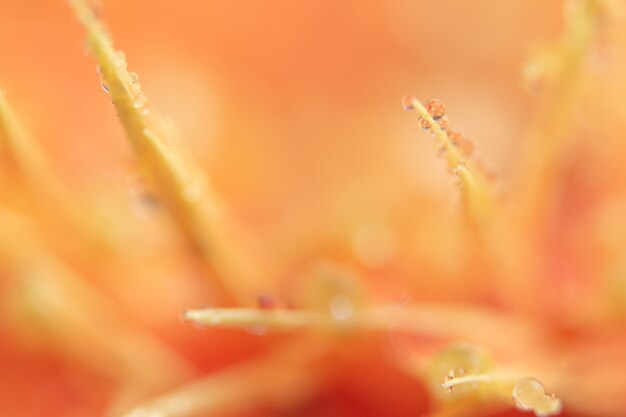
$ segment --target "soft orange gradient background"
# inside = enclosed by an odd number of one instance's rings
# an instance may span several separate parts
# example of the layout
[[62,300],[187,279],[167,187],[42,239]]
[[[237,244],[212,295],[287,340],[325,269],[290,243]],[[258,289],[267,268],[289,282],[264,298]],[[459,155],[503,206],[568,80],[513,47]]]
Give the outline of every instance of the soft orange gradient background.
[[[415,116],[401,111],[400,98],[407,93],[443,99],[452,122],[472,138],[478,151],[495,169],[504,183],[517,177],[520,146],[532,118],[537,98],[524,90],[520,71],[528,55],[539,46],[556,40],[562,29],[562,2],[526,0],[420,1],[411,0],[223,1],[106,0],[102,12],[117,47],[126,53],[130,70],[140,74],[142,86],[161,113],[174,119],[183,139],[199,159],[273,275],[289,290],[303,264],[315,257],[354,259],[352,235],[361,225],[383,225],[392,231],[394,254],[387,264],[373,269],[360,265],[379,299],[494,303],[494,297],[479,267],[470,268],[459,225],[453,180],[433,151],[430,137],[418,129]],[[83,52],[84,32],[62,0],[0,0],[0,86],[77,195],[93,202],[130,186],[134,158],[107,94],[99,87],[94,60]],[[601,260],[621,254],[626,238],[613,230],[626,231],[626,214],[619,224],[600,225],[605,210],[615,219],[626,205],[623,134],[626,122],[623,101],[626,91],[624,29],[611,31],[612,50],[590,63],[590,95],[575,122],[581,144],[571,159],[582,179],[575,178],[557,210],[563,234],[549,249],[556,282],[535,300],[524,300],[517,309],[558,322],[582,304],[595,304],[584,297],[597,291]],[[113,279],[114,285],[93,279],[129,318],[147,326],[206,373],[271,348],[275,336],[263,338],[222,330],[201,331],[179,321],[182,309],[201,306],[208,295],[195,268],[187,265],[180,240],[167,220],[139,218],[140,226],[130,226],[133,242],[141,244],[141,232],[151,241],[137,263],[75,263],[87,277],[92,270]],[[112,388],[108,382],[42,348],[24,347],[9,329],[0,338],[0,416],[89,416],[105,410]],[[424,388],[380,364],[366,371],[359,366],[377,357],[366,349],[359,361],[338,366],[337,384],[309,415],[415,415],[427,409]],[[600,325],[598,332],[624,338],[623,320]],[[607,228],[616,242],[609,250],[598,244]]]

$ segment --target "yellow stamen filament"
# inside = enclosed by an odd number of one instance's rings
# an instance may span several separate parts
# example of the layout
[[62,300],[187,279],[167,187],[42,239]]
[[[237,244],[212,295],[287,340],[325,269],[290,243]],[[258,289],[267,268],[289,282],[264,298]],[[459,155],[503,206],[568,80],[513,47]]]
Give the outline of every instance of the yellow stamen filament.
[[97,229],[77,203],[76,198],[72,196],[68,188],[50,165],[42,149],[15,112],[5,96],[4,92],[0,91],[0,148],[8,163],[13,166],[16,176],[11,178],[18,184],[26,186],[24,190],[36,200],[44,203],[48,213],[52,213],[71,226],[69,231],[77,233],[82,240],[95,244],[102,243],[104,230]]
[[20,175],[30,182],[40,186],[45,191],[51,184],[55,189],[58,184],[51,180],[50,170],[43,156],[42,151],[32,137],[25,127],[18,118],[7,99],[4,92],[0,90],[0,145],[3,149],[3,152],[16,167]]
[[530,221],[539,221],[542,214],[537,212],[542,208],[549,204],[558,193],[554,192],[563,165],[561,161],[565,158],[570,144],[570,134],[576,125],[571,122],[582,95],[582,83],[586,60],[596,33],[599,19],[605,5],[599,0],[569,0],[569,11],[565,18],[565,28],[553,57],[555,72],[551,79],[553,83],[549,86],[538,107],[536,120],[526,142],[528,146],[524,149],[520,171],[521,208]]
[[[453,338],[486,344],[494,350],[509,353],[526,349],[531,345],[541,343],[542,337],[541,328],[513,317],[509,317],[499,312],[491,312],[485,309],[466,307],[456,309],[452,307],[440,305],[421,305],[399,309],[395,306],[368,308],[355,311],[351,318],[344,320],[333,319],[332,315],[318,311],[306,310],[272,310],[246,309],[212,309],[190,310],[184,313],[184,318],[202,325],[219,327],[240,328],[244,329],[259,326],[269,331],[291,331],[303,329],[330,327],[351,328],[356,330],[373,331],[387,331],[424,334],[444,339]],[[508,338],[497,338],[501,332],[506,332]]]
[[190,240],[199,251],[217,281],[217,286],[229,300],[244,303],[250,303],[258,293],[268,291],[268,283],[262,283],[262,276],[257,265],[251,262],[234,243],[233,227],[219,200],[211,188],[208,179],[183,147],[167,134],[166,124],[157,114],[141,90],[135,77],[131,76],[126,67],[125,59],[114,47],[101,22],[84,0],[68,0],[87,31],[89,45],[98,62],[103,82],[110,94],[120,120],[143,168],[157,187],[159,193]]
[[193,368],[168,347],[148,333],[137,328],[117,315],[115,307],[83,278],[78,276],[42,246],[30,227],[22,219],[3,209],[0,212],[0,227],[5,233],[0,234],[0,257],[4,268],[8,268],[13,279],[6,293],[5,314],[13,319],[14,324],[28,333],[31,329],[44,340],[38,343],[58,350],[63,355],[78,361],[108,377],[123,383],[137,384],[144,389],[159,389],[187,378],[193,374]]
[[444,381],[441,385],[444,390],[449,390],[459,385],[480,383],[491,384],[506,384],[507,386],[511,386],[522,377],[522,374],[510,372],[503,372],[499,373],[480,374],[457,377]]
[[299,340],[292,344],[278,349],[270,355],[241,364],[222,372],[210,375],[166,393],[144,404],[132,408],[122,417],[181,417],[201,415],[211,415],[229,412],[244,411],[252,405],[266,404],[279,409],[287,409],[303,401],[316,389],[317,377],[309,365],[319,350],[318,344],[305,340],[305,345]]

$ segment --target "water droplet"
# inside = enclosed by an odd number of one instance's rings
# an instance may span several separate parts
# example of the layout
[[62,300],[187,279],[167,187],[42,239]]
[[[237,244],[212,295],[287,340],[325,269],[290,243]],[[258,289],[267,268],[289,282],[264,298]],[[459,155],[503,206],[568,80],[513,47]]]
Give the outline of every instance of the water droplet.
[[526,411],[532,411],[538,401],[545,393],[543,385],[537,380],[533,378],[525,378],[518,381],[513,388],[512,396],[516,406],[521,410]]
[[144,108],[148,102],[147,98],[143,95],[141,94],[136,96],[133,102],[133,107],[136,109]]
[[426,101],[425,107],[432,118],[436,121],[444,117],[445,113],[445,107],[442,101],[437,99],[433,98]]
[[[447,381],[464,376],[485,373],[491,366],[491,360],[485,351],[477,347],[466,344],[454,344],[444,348],[432,359],[428,372],[428,376],[433,392],[440,395],[441,391],[441,381]],[[461,396],[470,394],[473,390],[473,385],[469,383],[454,386],[454,396]]]
[[460,130],[455,128],[448,128],[446,132],[449,138],[454,145],[458,146],[462,138],[462,134]]
[[96,69],[99,76],[99,79],[101,87],[106,93],[110,93],[110,91],[107,85],[104,80],[104,77],[103,72],[100,66],[97,66]]
[[420,117],[418,121],[418,123],[421,129],[425,131],[427,131],[431,129],[431,126],[429,121],[421,117]]
[[117,51],[116,54],[116,61],[115,63],[118,68],[126,68],[127,66],[126,60],[126,56],[124,52],[122,51]]
[[464,377],[468,374],[467,373],[465,369],[466,368],[460,367],[452,370],[451,373],[454,379],[455,378],[459,378]]
[[130,72],[129,75],[129,79],[131,84],[137,84],[139,81],[139,77],[137,73],[135,72]]
[[333,318],[338,321],[345,321],[351,318],[353,313],[353,304],[351,300],[347,297],[343,295],[338,295],[331,299],[330,306],[330,312]]
[[446,376],[445,381],[441,385],[443,388],[443,392],[447,393],[445,394],[450,394],[454,388],[453,386],[446,385],[446,382],[451,381],[452,381],[452,377],[450,376]]
[[417,99],[415,95],[411,94],[406,94],[402,99],[402,108],[405,110],[414,110],[415,108],[413,102]]
[[449,128],[449,119],[445,116],[444,116],[438,120],[438,123],[441,129],[445,131]]
[[100,80],[100,85],[103,90],[104,91],[109,94],[110,94],[110,91],[108,86],[105,82],[103,77],[101,75]]
[[463,137],[458,145],[462,152],[468,156],[472,154],[474,150],[474,145],[472,141],[469,138]]
[[553,394],[551,392],[550,394],[546,394],[538,398],[533,409],[536,415],[540,417],[548,416],[558,414],[562,411],[562,401]]

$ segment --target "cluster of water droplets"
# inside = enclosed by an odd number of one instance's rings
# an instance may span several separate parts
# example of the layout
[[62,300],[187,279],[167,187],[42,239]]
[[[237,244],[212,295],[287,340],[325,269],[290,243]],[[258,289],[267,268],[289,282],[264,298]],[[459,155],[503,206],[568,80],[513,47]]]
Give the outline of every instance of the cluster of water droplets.
[[[461,152],[464,157],[468,158],[472,157],[472,167],[482,172],[489,181],[496,182],[497,178],[495,171],[488,166],[478,157],[474,153],[474,142],[469,138],[459,129],[451,125],[446,113],[445,106],[441,100],[435,98],[431,98],[425,102],[424,106],[433,120],[438,124],[440,129],[445,132],[451,144]],[[402,107],[406,110],[415,110],[418,103],[416,96],[412,94],[408,94],[402,98]],[[423,130],[428,131],[434,135],[435,133],[429,121],[420,116],[418,120],[418,124]],[[461,174],[469,169],[467,163],[463,162],[450,171],[459,179]],[[450,145],[445,143],[438,143],[437,154],[440,157],[445,157],[448,151]]]
[[[149,112],[148,106],[149,102],[145,95],[142,92],[138,74],[134,72],[128,72],[128,80],[131,96],[133,100],[132,104],[133,108],[141,112],[142,115],[147,116]],[[115,68],[123,72],[126,72],[128,67],[125,54],[121,51],[116,51],[114,63]],[[110,89],[105,80],[104,72],[100,66],[96,67],[100,78],[100,84],[102,88],[106,93],[110,94]]]
[[[462,134],[460,130],[451,126],[448,118],[445,116],[446,112],[445,106],[441,100],[434,98],[430,98],[424,105],[430,116],[448,136],[453,145],[459,148],[466,156],[470,156],[473,152],[474,148],[473,142],[468,138]],[[417,98],[412,94],[408,94],[402,98],[402,107],[406,110],[415,110]],[[418,120],[418,124],[422,130],[429,131],[434,134],[430,121],[420,116]],[[446,153],[444,148],[440,153]]]
[[562,401],[552,393],[546,393],[543,385],[537,380],[533,378],[525,378],[518,381],[513,388],[512,396],[517,408],[523,411],[532,411],[539,417],[545,417],[557,414],[562,410]]
[[431,362],[428,374],[432,390],[435,394],[440,396],[443,387],[443,393],[447,396],[453,395],[453,398],[467,395],[474,391],[476,387],[474,382],[469,382],[452,386],[447,383],[456,379],[472,375],[482,374],[488,371],[491,367],[491,359],[485,351],[478,347],[463,343],[456,343],[448,346],[439,351]]

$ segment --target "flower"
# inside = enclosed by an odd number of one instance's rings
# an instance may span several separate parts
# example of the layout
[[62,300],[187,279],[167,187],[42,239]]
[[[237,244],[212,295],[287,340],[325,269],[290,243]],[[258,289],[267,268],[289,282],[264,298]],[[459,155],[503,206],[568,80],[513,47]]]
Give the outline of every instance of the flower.
[[[64,46],[80,36],[76,24],[62,31],[64,15],[35,3],[0,4],[7,11],[2,31],[16,35],[0,46],[13,54],[0,100],[0,256],[2,365],[0,415],[117,415],[122,416],[273,415],[458,416],[532,414],[536,415],[621,416],[626,351],[623,216],[620,100],[625,68],[618,52],[626,38],[621,31],[619,1],[571,0],[565,3],[562,30],[551,46],[538,47],[522,70],[531,98],[513,92],[511,69],[520,66],[520,49],[539,31],[524,22],[532,15],[541,29],[557,21],[548,6],[537,16],[534,1],[518,5],[462,5],[446,11],[441,5],[409,2],[247,5],[212,4],[176,7],[158,2],[101,5],[83,0],[68,3],[86,33],[89,59]],[[416,113],[412,118],[387,99],[411,88],[446,100],[405,96],[402,107]],[[45,117],[27,100],[31,90],[50,108]],[[24,67],[39,69],[24,88]],[[116,129],[108,101],[112,102],[123,130]],[[162,109],[181,120],[181,135]],[[489,25],[478,30],[462,30],[473,21]],[[126,136],[131,146],[123,149],[112,139]],[[20,53],[35,50],[37,55],[20,61]],[[24,34],[13,14],[28,22]],[[520,143],[496,138],[522,136]],[[84,69],[97,62],[97,75]],[[430,136],[436,152],[425,150]],[[146,42],[122,44],[146,36]]]

